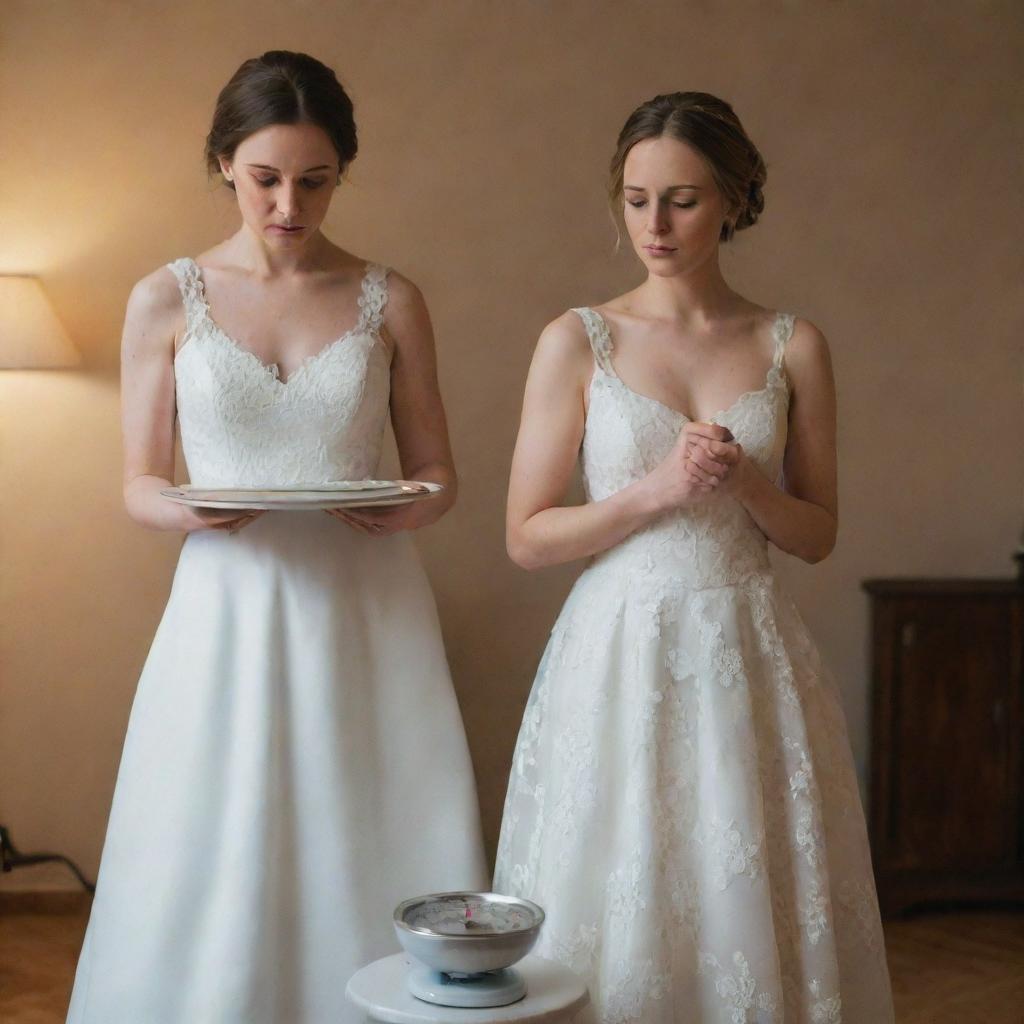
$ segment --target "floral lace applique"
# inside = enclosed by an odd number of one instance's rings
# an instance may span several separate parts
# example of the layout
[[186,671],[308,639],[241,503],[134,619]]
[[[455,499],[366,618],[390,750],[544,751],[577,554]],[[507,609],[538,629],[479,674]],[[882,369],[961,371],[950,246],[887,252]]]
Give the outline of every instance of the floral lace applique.
[[842,1024],[841,1005],[841,1000],[837,995],[822,999],[820,982],[813,978],[809,983],[809,990],[813,1000],[811,1007],[811,1024]]
[[884,951],[881,940],[877,897],[873,881],[869,880],[858,881],[848,878],[842,881],[838,888],[838,899],[841,906],[855,918],[858,928],[857,936],[864,946],[873,951]]
[[829,902],[821,887],[819,880],[815,878],[811,882],[803,898],[800,914],[804,931],[811,945],[816,945],[829,928],[828,914]]
[[713,881],[719,891],[724,891],[736,877],[745,875],[752,879],[758,879],[761,871],[761,851],[764,837],[758,836],[748,843],[734,821],[723,823],[714,816],[708,826],[705,841],[713,867]]
[[729,1024],[781,1024],[778,1015],[778,1001],[772,993],[758,990],[758,986],[747,959],[741,951],[733,953],[732,964],[735,969],[734,973],[723,967],[716,956],[702,954],[699,958],[701,969],[715,971],[714,988],[730,1011],[728,1018]]
[[573,933],[563,939],[556,939],[546,950],[552,958],[579,973],[586,973],[590,971],[596,958],[598,946],[598,929],[596,924],[585,925],[581,924]]
[[667,975],[659,970],[652,957],[639,962],[622,958],[609,970],[607,982],[602,986],[600,996],[604,1009],[602,1015],[603,1024],[635,1024],[643,1019],[643,1015],[652,1002],[656,1003],[664,998],[668,981]]

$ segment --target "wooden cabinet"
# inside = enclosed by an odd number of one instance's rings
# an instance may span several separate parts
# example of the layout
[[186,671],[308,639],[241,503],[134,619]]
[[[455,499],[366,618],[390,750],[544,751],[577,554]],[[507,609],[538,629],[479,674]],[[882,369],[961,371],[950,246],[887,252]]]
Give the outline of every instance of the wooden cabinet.
[[913,905],[930,902],[1024,900],[1024,587],[1011,580],[869,580],[863,584],[872,601],[873,661],[871,784],[869,822],[876,879],[883,914],[895,914]]

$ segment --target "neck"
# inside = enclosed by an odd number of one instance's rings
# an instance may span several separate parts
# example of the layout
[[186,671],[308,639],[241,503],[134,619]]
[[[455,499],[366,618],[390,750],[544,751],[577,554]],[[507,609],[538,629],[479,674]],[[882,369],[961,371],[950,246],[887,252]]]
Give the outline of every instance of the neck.
[[647,280],[637,291],[652,316],[690,326],[699,327],[720,318],[734,306],[738,297],[725,281],[719,266],[716,250],[712,257],[696,268],[671,276],[665,277],[649,274]]
[[260,277],[286,276],[322,268],[325,264],[331,244],[318,229],[303,245],[285,249],[278,249],[267,245],[263,238],[244,224],[229,243],[239,264]]

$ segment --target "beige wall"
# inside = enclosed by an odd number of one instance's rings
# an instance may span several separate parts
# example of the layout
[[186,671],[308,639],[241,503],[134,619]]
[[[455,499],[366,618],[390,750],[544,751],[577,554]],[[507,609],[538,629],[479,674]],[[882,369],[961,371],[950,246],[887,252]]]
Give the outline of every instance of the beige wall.
[[470,737],[492,848],[518,719],[546,636],[578,566],[527,575],[504,558],[502,521],[506,474],[531,345],[543,324],[570,305],[599,302],[639,279],[635,262],[612,252],[613,235],[603,206],[603,175],[617,130],[632,106],[659,91],[701,87],[731,99],[769,163],[763,223],[740,237],[723,259],[730,280],[753,299],[812,318],[831,338],[840,390],[842,531],[836,553],[821,566],[781,566],[841,682],[859,764],[866,758],[867,618],[859,581],[870,575],[1005,575],[1022,519],[1020,172],[1019,48],[1024,17],[1018,3],[657,2],[373,2],[5,0],[0,15],[0,272],[38,273],[87,360],[80,373],[0,373],[1,573],[0,815],[24,848],[60,848],[95,871],[134,684],[166,597],[179,540],[134,528],[120,508],[116,364],[121,314],[132,281],[163,262],[202,249],[232,230],[231,200],[205,183],[200,149],[216,91],[242,59],[274,46],[308,50],[336,67],[355,95],[362,151],[329,219],[332,237],[363,255],[394,264],[422,285],[432,308],[463,497],[454,513],[419,539],[440,605],[450,658]]

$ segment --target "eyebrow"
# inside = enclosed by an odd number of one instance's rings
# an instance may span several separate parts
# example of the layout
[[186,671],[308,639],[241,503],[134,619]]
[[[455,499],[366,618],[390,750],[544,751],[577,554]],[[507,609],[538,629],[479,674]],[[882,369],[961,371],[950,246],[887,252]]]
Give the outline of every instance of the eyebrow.
[[[272,171],[276,173],[280,173],[279,169],[270,165],[254,164],[248,164],[247,167]],[[305,174],[321,170],[330,170],[332,165],[317,165],[319,166],[308,168],[300,173]]]
[[[683,184],[670,186],[664,190],[664,195],[675,191],[690,190],[698,191],[701,190],[699,186]],[[640,191],[643,192],[647,190],[640,186],[629,185],[625,185],[624,190]]]

